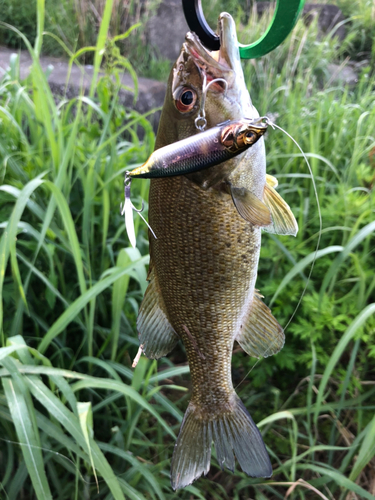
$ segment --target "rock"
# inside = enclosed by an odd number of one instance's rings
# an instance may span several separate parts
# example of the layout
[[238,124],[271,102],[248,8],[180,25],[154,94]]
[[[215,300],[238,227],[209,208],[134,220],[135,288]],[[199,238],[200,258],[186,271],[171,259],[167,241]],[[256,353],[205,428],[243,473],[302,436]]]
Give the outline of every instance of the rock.
[[[335,35],[340,41],[344,39],[346,35],[346,29],[344,24],[340,25],[345,18],[341,11],[337,6],[329,4],[311,4],[307,3],[304,7],[302,16],[306,25],[310,25],[315,15],[318,15],[318,27],[320,32],[327,34],[335,29]],[[272,2],[256,2],[255,4],[258,15],[261,15],[270,8]]]
[[[182,7],[181,0],[162,0],[155,15],[148,21],[146,30],[148,43],[155,49],[156,55],[170,60],[175,61],[179,54],[186,34],[189,29],[185,20]],[[344,39],[346,34],[345,25],[338,26],[345,18],[340,10],[337,6],[328,4],[305,4],[303,11],[303,17],[307,26],[311,23],[316,14],[318,17],[318,24],[319,30],[323,33],[328,33],[337,27],[335,31],[335,35],[340,40]],[[261,15],[270,8],[271,2],[254,2],[258,15]]]
[[341,10],[337,6],[329,4],[305,4],[303,11],[304,20],[307,25],[312,22],[314,14],[318,16],[318,28],[322,33],[327,34],[334,30],[334,36],[338,38],[341,41],[346,37],[346,29],[345,24],[340,24],[346,19]]
[[[90,89],[93,73],[93,66],[83,66],[83,72],[75,64],[71,69],[70,77],[67,85],[66,85],[69,63],[64,59],[46,56],[40,56],[40,63],[43,70],[50,72],[48,79],[49,84],[52,91],[55,95],[62,96],[69,98],[75,97],[81,94],[81,89],[87,95]],[[166,83],[140,77],[138,81],[139,90],[137,99],[135,104],[133,103],[134,97],[134,91],[128,90],[120,89],[119,96],[120,102],[129,108],[134,109],[143,114],[153,109],[163,105],[166,89]],[[18,52],[20,59],[20,78],[23,79],[28,75],[32,60],[27,50]],[[4,70],[9,66],[9,59],[14,50],[3,47],[0,47],[0,68]],[[125,72],[121,79],[121,83],[131,89],[134,88],[133,79]],[[148,117],[156,131],[160,115],[160,110]]]
[[351,86],[355,86],[358,82],[358,76],[356,72],[351,65],[346,65],[344,66],[331,63],[333,64],[328,64],[327,71],[330,76],[330,80],[331,84],[338,84]]
[[157,10],[156,15],[149,20],[147,24],[147,41],[155,50],[157,55],[175,61],[180,53],[182,44],[185,39],[185,35],[189,30],[183,12],[181,0],[162,0]]

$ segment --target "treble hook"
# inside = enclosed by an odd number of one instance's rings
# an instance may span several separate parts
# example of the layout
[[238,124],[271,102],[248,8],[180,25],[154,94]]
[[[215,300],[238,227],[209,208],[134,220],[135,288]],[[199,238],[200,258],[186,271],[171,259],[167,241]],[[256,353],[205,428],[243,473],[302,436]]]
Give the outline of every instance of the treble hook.
[[224,90],[224,94],[226,93],[228,86],[227,81],[223,78],[217,78],[212,80],[207,84],[206,74],[204,72],[203,76],[202,93],[199,112],[195,120],[195,126],[198,130],[203,131],[207,125],[207,121],[205,117],[206,116],[205,111],[205,102],[207,95],[208,88],[214,83],[221,81],[225,86]]
[[124,215],[125,225],[129,240],[133,248],[137,247],[136,246],[136,241],[134,225],[133,216],[133,211],[139,214],[142,219],[146,224],[150,230],[155,239],[157,238],[154,232],[150,226],[141,213],[144,209],[144,202],[142,199],[142,205],[141,209],[137,209],[133,204],[130,197],[131,189],[131,185],[132,179],[127,171],[124,179],[124,192],[125,200],[124,204],[120,203],[120,215]]

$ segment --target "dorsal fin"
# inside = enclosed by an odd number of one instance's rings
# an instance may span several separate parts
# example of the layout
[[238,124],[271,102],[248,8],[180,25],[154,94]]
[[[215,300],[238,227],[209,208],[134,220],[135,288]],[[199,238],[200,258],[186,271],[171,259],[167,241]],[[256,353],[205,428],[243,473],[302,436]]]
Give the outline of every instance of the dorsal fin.
[[278,180],[274,177],[272,175],[266,174],[266,182],[270,187],[275,188],[278,186]]
[[298,229],[298,224],[289,206],[270,184],[267,182],[264,188],[263,200],[265,204],[269,209],[271,214],[272,223],[262,228],[264,231],[281,235],[291,235],[296,236]]

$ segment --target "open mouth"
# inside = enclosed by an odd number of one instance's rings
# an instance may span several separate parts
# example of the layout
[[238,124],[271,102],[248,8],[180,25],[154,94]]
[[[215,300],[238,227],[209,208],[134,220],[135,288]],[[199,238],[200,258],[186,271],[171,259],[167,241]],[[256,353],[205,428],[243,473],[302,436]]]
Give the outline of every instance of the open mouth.
[[[191,32],[186,35],[185,47],[187,51],[193,59],[198,68],[205,73],[208,82],[221,77],[230,73],[236,68],[237,58],[239,61],[237,39],[235,25],[233,20],[229,14],[224,13],[220,15],[218,24],[221,44],[219,51],[210,51],[204,47],[196,34]],[[214,86],[225,87],[220,84]]]

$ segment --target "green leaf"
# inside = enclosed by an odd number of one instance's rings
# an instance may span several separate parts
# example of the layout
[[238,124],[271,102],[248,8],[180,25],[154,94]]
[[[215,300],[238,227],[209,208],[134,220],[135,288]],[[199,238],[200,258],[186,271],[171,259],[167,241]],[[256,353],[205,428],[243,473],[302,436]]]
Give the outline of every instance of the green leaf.
[[[375,231],[375,220],[365,226],[359,231],[355,235],[345,246],[339,256],[335,259],[330,268],[326,274],[323,281],[320,292],[320,297],[322,298],[331,280],[333,280],[337,273],[340,266],[354,249],[366,238]],[[331,282],[334,283],[334,281]]]
[[44,181],[39,177],[29,182],[22,190],[19,195],[6,229],[3,234],[0,241],[0,329],[2,329],[3,321],[3,285],[6,269],[11,248],[15,246],[18,225],[26,205],[31,195]]
[[0,359],[1,361],[4,357],[5,358],[14,352],[18,351],[18,350],[27,348],[27,346],[22,346],[14,345],[12,346],[11,346],[0,348]]
[[316,402],[314,420],[316,425],[318,418],[320,412],[326,386],[334,368],[339,361],[341,356],[348,344],[355,334],[358,328],[360,328],[367,320],[367,319],[375,314],[375,303],[369,305],[364,309],[361,312],[354,320],[341,338],[333,352],[326,367],[318,389],[318,393]]
[[[41,353],[45,352],[49,345],[56,336],[63,331],[66,326],[75,319],[80,312],[89,302],[103,291],[114,283],[123,276],[127,274],[136,277],[132,269],[135,263],[130,266],[121,269],[113,268],[111,271],[111,275],[99,281],[73,302],[55,322],[46,333],[38,348]],[[140,262],[148,262],[148,256],[141,258]]]
[[87,447],[89,454],[91,466],[93,470],[98,492],[99,494],[99,486],[97,477],[92,456],[90,441],[93,437],[94,434],[93,429],[93,418],[92,407],[90,402],[77,402],[77,407],[79,420],[83,435],[86,442]]
[[17,434],[27,469],[29,473],[36,495],[39,500],[45,500],[52,499],[52,497],[45,472],[43,458],[38,439],[36,438],[23,392],[14,379],[6,378],[2,378],[3,386]]
[[365,467],[375,455],[375,415],[368,425],[366,434],[364,436],[357,458],[355,462],[352,470],[349,477],[350,480],[355,481],[359,475]]
[[[128,287],[130,277],[129,274],[125,274],[114,283],[112,294],[112,327],[111,331],[112,341],[111,359],[114,360],[117,354],[117,349],[120,332],[120,324],[121,316]],[[119,269],[128,267],[132,261],[132,260],[126,251],[123,248],[119,253],[116,264]],[[139,253],[138,260],[140,257]]]
[[298,470],[308,470],[316,473],[324,477],[328,477],[334,480],[338,485],[351,491],[357,494],[362,499],[374,500],[374,496],[346,477],[339,472],[335,470],[313,464],[303,465],[300,464],[296,466]]
[[285,276],[277,289],[270,302],[270,308],[274,302],[279,294],[296,275],[302,272],[305,268],[307,266],[314,261],[322,257],[331,253],[337,252],[341,252],[344,248],[341,246],[332,246],[313,252],[297,263]]
[[[35,398],[48,410],[72,436],[86,453],[89,457],[89,450],[79,422],[76,416],[65,407],[62,403],[40,380],[35,377],[27,377],[27,382],[30,389]],[[97,470],[106,482],[112,493],[115,500],[125,500],[122,491],[115,474],[94,440],[90,438],[90,444],[94,465]]]

